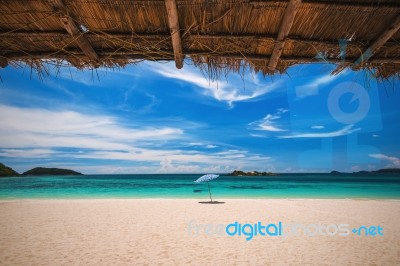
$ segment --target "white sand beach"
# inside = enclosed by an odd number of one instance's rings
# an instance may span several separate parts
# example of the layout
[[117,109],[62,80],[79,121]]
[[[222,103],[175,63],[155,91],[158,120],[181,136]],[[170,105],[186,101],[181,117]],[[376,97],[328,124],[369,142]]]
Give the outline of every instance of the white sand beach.
[[[195,199],[90,199],[72,200],[0,200],[0,265],[400,265],[400,201],[382,200],[327,200],[307,199],[303,200],[275,199],[224,199],[225,204],[200,204]],[[363,233],[359,236],[351,232],[347,235],[328,235],[306,236],[300,232],[297,236],[255,236],[247,242],[245,236],[211,235],[203,230],[207,224],[216,225],[221,224],[226,225],[235,222],[244,223],[274,223],[311,225],[348,224],[350,230],[357,226],[381,226],[383,235],[367,236]],[[331,225],[331,233],[336,232]]]

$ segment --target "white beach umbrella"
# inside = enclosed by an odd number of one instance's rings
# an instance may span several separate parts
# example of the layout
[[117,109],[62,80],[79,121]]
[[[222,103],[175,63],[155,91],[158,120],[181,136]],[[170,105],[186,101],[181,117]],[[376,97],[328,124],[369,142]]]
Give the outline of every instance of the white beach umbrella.
[[199,178],[195,181],[193,182],[198,183],[200,183],[207,182],[209,191],[209,194],[211,202],[213,202],[212,199],[211,193],[210,190],[210,186],[209,181],[216,179],[216,178],[220,176],[219,175],[212,174],[208,174],[204,175]]

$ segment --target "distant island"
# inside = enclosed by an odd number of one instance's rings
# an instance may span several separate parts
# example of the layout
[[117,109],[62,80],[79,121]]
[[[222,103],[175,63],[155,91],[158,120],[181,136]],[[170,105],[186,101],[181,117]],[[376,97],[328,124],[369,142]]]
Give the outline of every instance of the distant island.
[[83,174],[72,170],[66,169],[55,168],[51,168],[37,167],[23,173],[22,175],[27,176],[31,176],[50,175],[83,175]]
[[246,172],[238,170],[236,170],[231,173],[227,175],[230,176],[274,176],[278,175],[277,173],[267,172],[260,172],[256,171]]
[[10,167],[7,166],[1,163],[0,164],[0,177],[5,177],[26,176],[30,176],[51,175],[83,175],[83,174],[72,170],[66,169],[57,168],[53,168],[37,167],[23,173],[22,175],[17,172]]
[[6,177],[19,176],[20,174],[15,171],[11,168],[1,163],[0,164],[0,177]]
[[335,170],[330,172],[330,174],[334,175],[349,174],[357,175],[366,174],[400,174],[400,168],[384,168],[386,169],[382,169],[371,171],[361,171],[349,173],[347,173],[336,171]]

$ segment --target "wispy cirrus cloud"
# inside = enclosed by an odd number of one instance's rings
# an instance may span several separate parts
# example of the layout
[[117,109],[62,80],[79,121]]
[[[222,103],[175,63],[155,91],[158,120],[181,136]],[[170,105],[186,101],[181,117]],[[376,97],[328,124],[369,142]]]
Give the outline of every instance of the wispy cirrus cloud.
[[202,93],[208,97],[212,97],[218,101],[228,103],[228,105],[232,107],[235,102],[254,100],[272,91],[277,89],[283,85],[282,80],[272,83],[273,82],[265,83],[261,83],[256,74],[252,73],[248,73],[240,78],[237,74],[230,74],[234,77],[232,81],[222,80],[210,80],[203,75],[199,70],[188,66],[183,69],[179,70],[169,65],[162,65],[152,70],[165,77],[186,82],[196,86],[202,89]]
[[185,129],[177,127],[145,127],[138,122],[121,121],[112,116],[60,110],[49,110],[38,108],[28,108],[0,105],[0,158],[27,158],[31,160],[41,158],[43,162],[51,163],[55,160],[62,162],[62,166],[72,162],[81,162],[75,169],[87,169],[84,161],[89,160],[93,166],[93,160],[100,162],[120,162],[120,166],[112,166],[108,169],[102,168],[102,172],[114,173],[126,169],[133,169],[124,164],[131,164],[139,167],[134,171],[161,172],[190,172],[194,171],[199,172],[218,166],[220,169],[231,168],[243,165],[247,167],[259,167],[263,162],[271,160],[271,158],[243,150],[222,150],[213,144],[205,142],[191,143],[195,144],[201,144],[203,150],[199,151],[196,147],[183,149],[174,148],[168,143],[176,141],[186,141],[190,144],[190,138],[185,135]]
[[201,147],[203,147],[209,149],[213,149],[219,147],[216,145],[203,143],[201,142],[192,142],[188,143],[188,146]]
[[325,132],[321,132],[317,133],[313,132],[307,133],[309,132],[303,133],[294,133],[290,135],[279,136],[279,138],[285,139],[292,138],[329,138],[347,135],[351,134],[360,130],[362,129],[360,128],[354,128],[354,125],[348,125],[336,131]]
[[0,152],[0,157],[7,157],[24,158],[28,158],[32,157],[37,158],[43,158],[51,156],[53,156],[58,153],[57,151],[50,149],[45,149],[30,148],[26,149],[1,149]]
[[0,105],[0,145],[4,148],[27,147],[68,147],[97,148],[113,150],[118,149],[124,149],[128,147],[128,143],[136,143],[139,141],[174,139],[183,134],[183,129],[167,127],[158,127],[138,128],[123,126],[115,118],[107,116],[83,114],[75,111],[56,111],[34,108],[23,108]]
[[385,167],[400,167],[400,158],[392,156],[390,156],[383,154],[369,154],[369,158],[370,157],[383,161],[384,161],[388,163]]
[[252,129],[256,130],[267,131],[278,132],[287,131],[276,124],[276,120],[280,119],[284,113],[288,112],[288,110],[287,109],[279,108],[275,113],[271,114],[267,114],[263,119],[249,123],[249,125]]
[[325,127],[326,126],[318,125],[314,125],[310,127],[313,129],[324,129]]
[[310,80],[309,82],[305,83],[300,86],[296,86],[296,96],[300,99],[305,98],[311,96],[318,95],[319,93],[320,86],[327,85],[333,82],[341,77],[345,76],[350,72],[347,70],[343,71],[337,75],[332,75],[330,72],[322,76],[318,76]]

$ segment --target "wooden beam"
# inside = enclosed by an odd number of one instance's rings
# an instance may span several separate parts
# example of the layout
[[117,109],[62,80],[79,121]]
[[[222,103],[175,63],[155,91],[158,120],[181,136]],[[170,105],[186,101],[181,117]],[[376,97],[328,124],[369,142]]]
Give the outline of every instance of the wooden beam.
[[283,18],[281,22],[279,31],[277,39],[269,62],[268,67],[271,71],[275,71],[277,65],[285,44],[285,40],[289,33],[294,21],[295,16],[300,6],[301,2],[301,0],[290,0],[286,8]]
[[336,68],[336,69],[331,72],[331,75],[337,75],[343,71],[345,69],[350,66],[353,62],[351,62],[347,60],[348,61],[341,62],[341,64],[339,64]]
[[7,67],[8,65],[8,59],[4,57],[0,56],[0,67],[3,68]]
[[[375,1],[376,2],[370,1],[347,1],[343,2],[342,0],[338,1],[332,0],[326,1],[328,0],[303,0],[302,3],[304,8],[313,8],[326,9],[341,10],[348,12],[369,12],[377,10],[379,8],[385,9],[386,8],[400,8],[400,3],[395,1],[391,2]],[[251,2],[244,1],[244,3],[248,3],[256,8],[271,8],[272,5],[281,3],[286,0],[269,1],[265,1],[261,0],[259,1],[249,1]],[[351,10],[353,7],[355,10]]]
[[396,33],[400,28],[400,16],[399,14],[396,18],[386,30],[371,44],[353,64],[352,63],[348,63],[340,64],[331,74],[337,75],[341,72],[346,68],[352,65],[356,66],[362,65],[370,59],[378,50],[384,46],[391,37],[396,34]]
[[[171,37],[169,33],[159,33],[155,34],[147,33],[109,33],[106,35],[88,32],[84,36],[89,40],[110,40],[118,42],[119,39],[125,42],[132,42],[139,45],[140,41],[146,42],[158,42],[163,39],[167,40]],[[277,37],[269,34],[256,34],[244,33],[239,35],[235,35],[219,33],[213,34],[188,34],[181,37],[182,41],[189,43],[193,41],[207,41],[211,39],[216,40],[220,39],[234,41],[245,41],[249,40],[254,41],[273,41]],[[71,37],[68,33],[57,31],[35,32],[26,31],[4,32],[0,32],[0,44],[2,38],[27,38],[31,39],[36,38],[35,42],[46,41],[53,39],[66,39]],[[332,48],[337,48],[339,44],[337,40],[306,39],[293,35],[289,35],[291,36],[286,38],[286,41],[293,41],[299,44],[305,45],[306,44],[311,44],[315,46],[322,45],[328,46]],[[362,44],[367,40],[358,40],[360,41],[350,43],[347,45],[357,48],[363,48]],[[389,43],[392,45],[396,45],[398,43]]]
[[[393,1],[375,0],[360,0],[354,1],[332,0],[303,0],[302,3],[306,4],[306,7],[310,6],[314,8],[319,8],[324,9],[329,8],[342,9],[348,12],[352,12],[349,8],[357,8],[357,11],[353,11],[355,12],[366,11],[373,11],[379,8],[385,9],[386,8],[400,8],[400,4],[399,1],[391,0]],[[288,2],[288,0],[273,0],[275,1],[267,0],[237,0],[233,1],[227,1],[228,3],[233,2],[236,4],[247,5],[251,5],[257,8],[271,8],[272,5],[277,4]],[[138,6],[143,8],[144,2],[146,6],[159,6],[163,4],[166,0],[153,0],[149,1],[130,1],[129,5],[137,7]],[[198,2],[224,4],[224,1],[210,0],[205,0],[201,1],[196,1]],[[175,0],[179,2],[189,3],[194,1]]]
[[[36,52],[28,54],[19,52],[11,53],[6,53],[1,55],[11,61],[12,60],[41,59],[50,59],[59,58],[67,60],[70,57],[82,57],[86,55],[82,52],[77,50],[73,51],[66,50],[62,52],[57,53],[57,51],[48,51]],[[148,55],[135,52],[127,51],[104,50],[98,55],[102,60],[107,59],[114,60],[112,59],[141,60],[139,59],[148,60],[174,60],[174,56],[162,55],[156,53]],[[203,51],[190,50],[186,50],[184,54],[196,56],[203,56],[218,57],[241,60],[264,61],[268,61],[270,57],[268,55],[256,54],[227,53],[225,54],[221,53],[209,54]],[[313,57],[299,57],[292,56],[288,57],[281,57],[281,60],[285,62],[299,63],[310,62],[322,63],[320,59]],[[373,58],[368,62],[372,64],[400,64],[400,58]],[[342,59],[338,58],[332,58],[326,63],[337,63],[342,62]],[[345,61],[349,63],[354,62],[356,58],[346,58]]]
[[184,59],[180,33],[180,29],[178,16],[177,5],[175,0],[165,0],[165,4],[167,12],[168,17],[168,21],[171,34],[173,50],[174,54],[176,68],[181,69],[183,66],[183,57]]
[[356,66],[362,64],[370,59],[390,38],[396,34],[396,33],[400,28],[400,13],[396,18],[386,30],[381,34],[363,54],[359,57],[355,63]]
[[[210,39],[227,39],[235,41],[247,40],[264,41],[271,41],[275,40],[276,36],[269,34],[263,34],[241,33],[240,35],[236,35],[221,33],[215,33],[211,34],[187,34],[181,37],[182,41],[186,41],[190,42],[194,40],[206,41]],[[135,42],[140,41],[147,41],[152,42],[158,39],[166,39],[172,36],[168,33],[163,32],[159,33],[134,33],[130,32],[114,33],[107,33],[107,35],[89,32],[84,35],[88,40],[95,39],[105,38],[113,40],[113,38],[120,39],[124,41],[129,41],[134,40]],[[0,38],[39,38],[44,39],[44,41],[54,38],[62,38],[60,39],[68,38],[70,35],[64,32],[56,31],[45,31],[39,32],[23,31],[3,32],[0,31]],[[286,38],[286,41],[295,41],[302,44],[327,45],[338,46],[338,40],[332,40],[310,39],[305,39],[291,34],[290,38]],[[359,40],[359,42],[350,44],[349,45],[359,46],[366,41]]]
[[63,26],[66,30],[75,40],[75,42],[88,58],[95,63],[95,66],[98,66],[99,58],[97,54],[93,48],[90,43],[81,31],[78,26],[69,14],[65,6],[61,0],[48,0],[53,7],[55,11],[59,14],[59,18]]

